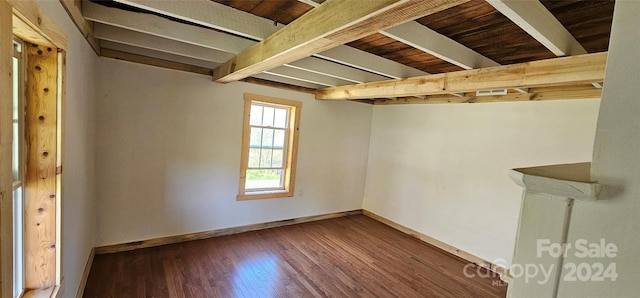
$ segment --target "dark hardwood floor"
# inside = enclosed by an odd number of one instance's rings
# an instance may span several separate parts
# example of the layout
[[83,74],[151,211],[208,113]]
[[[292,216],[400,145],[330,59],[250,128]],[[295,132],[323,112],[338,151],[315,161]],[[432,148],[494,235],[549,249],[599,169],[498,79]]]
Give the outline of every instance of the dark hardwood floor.
[[[490,278],[467,278],[463,272],[465,261],[422,242],[363,215],[345,217],[214,238],[111,254],[96,255],[83,297],[505,297],[506,287],[495,274]],[[468,273],[477,273],[475,266]]]

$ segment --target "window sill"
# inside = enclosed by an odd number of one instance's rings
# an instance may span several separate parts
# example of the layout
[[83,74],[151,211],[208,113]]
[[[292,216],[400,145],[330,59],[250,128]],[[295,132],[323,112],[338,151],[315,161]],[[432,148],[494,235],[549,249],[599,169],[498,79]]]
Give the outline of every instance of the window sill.
[[277,190],[275,191],[261,191],[249,192],[242,194],[237,195],[237,201],[250,200],[267,199],[276,198],[280,198],[293,197],[293,191],[281,190]]

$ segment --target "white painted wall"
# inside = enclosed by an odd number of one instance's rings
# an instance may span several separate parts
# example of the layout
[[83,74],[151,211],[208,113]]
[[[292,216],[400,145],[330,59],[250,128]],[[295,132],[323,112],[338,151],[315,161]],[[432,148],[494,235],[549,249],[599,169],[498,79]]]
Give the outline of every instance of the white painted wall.
[[[318,102],[312,95],[243,83],[214,84],[209,77],[102,58],[98,72],[98,155],[97,162],[99,238],[98,246],[244,225],[362,208],[370,131],[372,105],[347,102]],[[303,101],[295,198],[244,201],[236,201],[239,174],[244,92]]]
[[91,250],[95,245],[97,222],[95,215],[96,196],[95,189],[95,112],[95,87],[94,80],[98,58],[70,19],[59,1],[39,0],[38,3],[47,14],[65,33],[68,39],[66,78],[66,99],[63,173],[64,171],[63,218],[62,231],[63,235],[62,256],[63,261],[64,297],[75,297],[85,266]]
[[573,243],[579,239],[585,239],[590,243],[598,243],[602,239],[617,246],[618,250],[617,256],[613,258],[578,258],[573,249],[567,256],[564,263],[586,264],[590,267],[597,263],[603,264],[605,268],[614,263],[618,277],[614,282],[608,278],[599,282],[570,282],[562,280],[558,292],[558,297],[638,297],[640,290],[640,238],[638,234],[640,227],[640,141],[640,109],[638,75],[640,64],[637,56],[640,49],[640,32],[638,28],[638,15],[640,15],[640,1],[616,1],[602,101],[597,126],[592,167],[592,178],[603,186],[599,201],[593,202],[575,201],[569,229],[568,242]]
[[589,161],[591,157],[599,100],[497,103],[445,105],[403,105],[374,107],[367,176],[363,208],[386,218],[489,261],[509,266],[512,258],[522,190],[509,179],[507,170],[516,167]]

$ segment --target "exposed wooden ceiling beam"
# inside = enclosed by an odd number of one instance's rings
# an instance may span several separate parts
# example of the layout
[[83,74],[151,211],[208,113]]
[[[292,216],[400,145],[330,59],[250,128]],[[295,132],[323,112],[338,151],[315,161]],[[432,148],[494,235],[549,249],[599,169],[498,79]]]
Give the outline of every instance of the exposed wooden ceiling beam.
[[173,54],[157,50],[147,49],[114,42],[108,41],[104,41],[101,43],[102,49],[108,49],[126,53],[158,59],[193,66],[197,66],[210,69],[211,70],[221,64],[209,61]]
[[[183,1],[178,2],[189,2],[177,5],[168,1],[130,0],[116,0],[116,1],[176,18],[205,26],[211,28],[251,38],[260,42],[283,26],[270,20],[237,10],[230,7],[207,0]],[[375,55],[365,55],[369,54],[346,46],[337,46],[340,51],[332,52],[330,60],[339,64],[349,65],[362,71],[353,70],[347,72],[339,69],[341,65],[330,65],[315,61],[313,66],[309,67],[309,63],[304,63],[306,66],[300,68],[307,71],[311,71],[347,80],[368,82],[393,78],[408,77],[427,74],[421,74],[415,69]],[[364,72],[368,70],[366,65],[376,65],[374,73],[387,77],[387,78],[371,76]],[[321,4],[311,0],[307,0],[305,3],[316,6]],[[291,66],[300,67],[301,64],[291,63]],[[353,63],[354,60],[359,61],[366,61],[366,63]],[[236,54],[241,51],[231,52]],[[231,21],[229,16],[233,16]],[[322,53],[317,56],[322,57]]]
[[[586,54],[586,50],[560,22],[555,17],[542,3],[537,0],[522,1],[520,0],[487,0],[490,4],[537,40],[558,57],[566,56]],[[592,82],[594,88],[600,86],[598,82]]]
[[[172,40],[102,24],[96,24],[95,31],[97,37],[104,41],[104,48],[115,50],[119,52],[128,52],[142,56],[160,59],[166,61],[172,61],[183,64],[209,67],[211,72],[212,68],[219,65],[227,59],[221,59],[220,55],[232,56],[231,54],[189,44],[177,42]],[[269,71],[272,75],[294,79],[298,81],[312,83],[319,88],[330,87],[351,84],[352,82],[339,79],[287,66],[283,66]],[[177,69],[173,65],[170,69]],[[145,65],[150,63],[143,62]],[[214,64],[211,62],[218,62]]]
[[255,42],[239,37],[208,29],[176,22],[157,16],[149,14],[132,12],[120,9],[107,7],[87,1],[83,1],[83,13],[86,19],[99,23],[106,24],[173,40],[188,43],[234,54],[238,53],[256,43]]
[[[104,57],[170,69],[195,73],[210,76],[212,75],[212,68],[218,64],[211,65],[211,62],[166,53],[161,51],[145,49],[117,43],[106,41],[102,43],[103,48],[101,49]],[[309,83],[295,79],[291,79],[267,74],[258,74],[255,79],[248,78],[242,80],[246,82],[308,93],[314,93],[316,89],[324,87],[324,86]]]
[[529,0],[525,1],[519,0],[487,0],[487,2],[537,40],[541,43],[557,56],[565,56],[585,54],[587,52],[565,27],[538,0]]
[[261,40],[276,32],[283,25],[277,25],[268,19],[258,18],[251,14],[231,7],[208,0],[178,0],[168,1],[146,0],[113,0],[120,3],[155,12],[226,32],[256,40]]
[[398,24],[431,14],[468,1],[469,0],[436,0],[427,2],[416,0],[388,0],[352,1],[328,0],[270,36],[261,42],[244,51],[214,70],[214,80],[220,82],[231,82],[314,54],[357,39]]
[[[102,44],[103,57],[112,58],[137,63],[165,68],[190,72],[211,76],[213,73],[213,67],[220,64],[211,64],[211,62],[181,53],[173,54],[170,50],[164,49],[167,43],[157,44],[160,46],[155,48],[147,48],[138,44],[125,44],[104,40]],[[256,76],[255,81],[249,78],[242,80],[250,83],[257,84],[309,93],[311,90],[315,93],[315,89],[326,87],[327,86],[308,83],[297,79],[293,79],[267,74],[261,74]]]
[[[411,21],[388,29],[379,31],[379,33],[399,41],[430,54],[435,56],[448,62],[466,69],[480,68],[485,67],[498,66],[498,63],[453,40],[414,21]],[[321,4],[312,0],[297,0],[300,2],[316,7]]]
[[310,72],[303,70],[286,66],[283,66],[275,68],[263,72],[273,75],[295,79],[323,86],[321,88],[353,84],[351,82]]
[[289,90],[311,94],[315,94],[315,89],[304,87],[296,86],[279,82],[272,81],[253,77],[249,77],[240,81],[248,83],[261,85],[270,87],[282,89]]
[[[331,61],[336,61],[341,63],[345,63],[350,66],[365,70],[369,72],[378,73],[393,79],[399,79],[412,77],[429,75],[429,73],[418,70],[404,65],[391,60],[385,59],[370,53],[346,46],[340,46],[317,54],[315,55]],[[453,46],[455,51],[456,46]],[[418,24],[420,26],[425,27]]]
[[101,55],[104,57],[133,62],[148,65],[170,69],[191,72],[204,75],[210,75],[212,71],[210,68],[185,64],[167,60],[130,53],[106,48],[101,48]]
[[[373,73],[393,79],[404,78],[429,74],[385,58],[378,56],[347,46],[339,46],[324,52],[313,55],[329,60]],[[311,6],[316,7],[321,4],[324,0],[297,0],[300,2],[305,3]],[[385,80],[380,79],[374,81]]]
[[416,76],[427,75],[428,73],[419,70],[379,56],[347,46],[340,46],[315,54],[315,56],[349,66],[394,79],[406,78]]
[[480,103],[503,102],[532,101],[560,100],[583,99],[600,99],[603,91],[592,87],[591,89],[574,90],[566,91],[559,90],[557,91],[546,91],[523,93],[512,93],[501,96],[469,96],[457,97],[449,95],[434,95],[423,98],[415,97],[409,97],[393,99],[377,99],[373,101],[375,105],[413,104],[432,104],[455,103]]
[[329,76],[354,83],[361,83],[385,80],[390,78],[372,73],[329,61],[314,57],[308,57],[284,65]]
[[326,100],[380,98],[466,92],[495,89],[523,88],[587,83],[603,81],[607,52],[543,60],[517,64],[431,75],[399,80],[395,80],[329,88],[317,90],[316,99]]
[[[176,41],[102,24],[96,24],[95,29],[95,36],[102,40],[176,55],[197,59],[204,61],[211,61],[221,63],[227,60],[233,56],[232,54]],[[303,67],[298,67],[290,65],[287,65],[265,72],[278,76],[296,79],[300,81],[313,83],[317,85],[321,88],[352,84],[373,81],[367,80],[359,82],[328,76],[323,73],[309,71]],[[304,58],[307,59],[315,59],[320,61],[309,60],[293,62],[303,66],[325,69],[330,73],[340,69],[337,64],[315,58]],[[351,74],[357,70],[349,68]],[[366,72],[359,71],[366,75]],[[367,75],[375,76],[372,73]],[[385,78],[377,80],[384,80]],[[341,66],[345,68],[349,67]]]
[[[85,5],[84,10],[86,18],[96,21],[96,27],[107,26],[114,26],[110,31],[115,31],[116,27],[146,34],[144,35],[129,33],[125,34],[110,32],[100,28],[99,37],[106,40],[148,48],[152,45],[156,48],[185,56],[198,55],[198,59],[211,50],[222,51],[235,54],[256,43],[243,38],[206,29],[174,22],[154,15],[136,13],[114,8],[110,8],[89,2]],[[328,61],[316,58],[307,58],[292,63],[288,66],[356,83],[384,80],[388,78],[357,69],[350,68],[335,62]],[[181,19],[189,20],[194,18],[199,14],[192,9],[181,9],[185,16],[180,16]],[[367,61],[382,65],[394,62],[374,55],[374,58]],[[253,19],[258,19],[257,23],[262,23],[267,20],[256,16],[250,15]],[[177,50],[201,46],[208,49],[200,49],[194,48],[190,51]],[[348,55],[346,59],[352,59],[353,51],[348,51],[342,55]],[[166,13],[177,17],[177,10]],[[219,55],[211,58],[218,63]],[[213,23],[206,26],[211,28],[215,27]],[[411,68],[398,64],[400,68]],[[159,38],[169,42],[159,42]],[[234,56],[230,55],[224,61]],[[251,28],[243,27],[249,31]],[[346,46],[340,46],[346,48],[352,49]],[[188,45],[179,45],[183,43]]]
[[430,54],[443,60],[466,69],[483,68],[485,67],[498,66],[498,63],[453,40],[417,22],[408,22],[403,24],[381,31],[379,33],[399,41]]
[[[162,48],[153,50],[128,45],[109,41],[102,41],[104,57],[110,58],[148,65],[190,72],[211,76],[214,67],[220,64],[213,64],[209,61],[186,57],[181,55],[172,54],[162,51]],[[259,74],[253,77],[260,79],[279,83],[286,87],[292,90],[299,86],[305,92],[325,87],[324,85],[319,85],[310,83],[296,79],[292,79],[268,74]],[[253,83],[257,83],[257,81],[251,81],[249,78],[248,82]],[[260,84],[265,85],[264,81]]]
[[221,63],[226,61],[231,58],[233,54],[195,45],[164,38],[148,34],[103,24],[98,23],[94,25],[94,36],[99,39],[153,50],[157,50],[178,55],[209,61]]
[[266,73],[261,73],[251,76],[253,77],[270,81],[279,82],[281,83],[293,85],[316,89],[322,88],[324,86],[320,85],[314,84],[296,79],[293,79],[274,75]]

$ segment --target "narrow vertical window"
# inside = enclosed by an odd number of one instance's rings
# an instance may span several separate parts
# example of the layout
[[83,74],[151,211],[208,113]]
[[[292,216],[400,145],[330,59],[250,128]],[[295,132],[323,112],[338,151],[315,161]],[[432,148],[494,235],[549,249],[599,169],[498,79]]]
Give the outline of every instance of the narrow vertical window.
[[240,179],[239,200],[273,198],[293,196],[295,177],[295,172],[297,149],[297,142],[302,102],[287,100],[250,94],[245,94],[245,106],[242,147]]
[[14,47],[13,62],[13,129],[12,162],[13,184],[13,244],[14,272],[13,281],[14,297],[20,297],[24,289],[24,277],[23,273],[24,261],[23,228],[24,221],[23,220],[24,205],[23,194],[24,172],[24,146],[25,142],[24,123],[24,68],[22,50],[23,42],[16,39],[13,43]]

